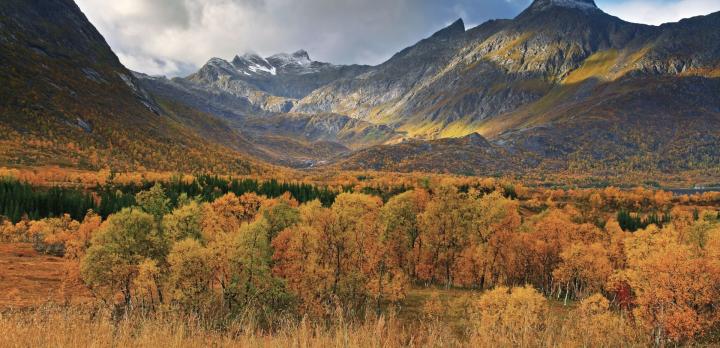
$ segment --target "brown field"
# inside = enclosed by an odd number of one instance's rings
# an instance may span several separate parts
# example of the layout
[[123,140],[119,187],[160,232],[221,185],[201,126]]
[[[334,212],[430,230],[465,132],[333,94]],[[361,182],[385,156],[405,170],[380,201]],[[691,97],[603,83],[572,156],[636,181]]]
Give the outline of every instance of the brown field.
[[49,303],[63,304],[68,303],[79,303],[86,302],[91,299],[91,294],[83,285],[67,285],[64,281],[67,272],[66,262],[63,258],[39,254],[33,248],[31,244],[23,243],[16,243],[8,244],[0,243],[0,309],[35,307]]

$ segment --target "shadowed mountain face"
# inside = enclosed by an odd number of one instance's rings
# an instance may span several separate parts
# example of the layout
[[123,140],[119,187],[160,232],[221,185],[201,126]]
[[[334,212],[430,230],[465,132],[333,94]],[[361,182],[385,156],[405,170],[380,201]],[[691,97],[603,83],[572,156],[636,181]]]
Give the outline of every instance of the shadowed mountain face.
[[224,134],[227,141],[244,141],[234,131],[218,123],[216,117],[195,112],[178,112],[162,107],[120,63],[105,41],[71,0],[3,0],[0,4],[0,162],[4,165],[62,165],[89,169],[110,168],[121,170],[149,169],[190,171],[211,169],[228,172],[250,172],[261,169],[244,156],[208,141],[201,133]]
[[[90,167],[115,166],[153,166],[172,168],[199,168],[204,160],[212,167],[253,167],[239,152],[284,165],[303,167],[325,165],[354,169],[418,170],[486,174],[518,172],[569,172],[598,175],[629,172],[718,172],[720,162],[720,12],[660,26],[631,24],[602,12],[592,0],[538,0],[514,19],[489,21],[468,31],[461,19],[376,66],[342,66],[313,61],[306,51],[262,57],[252,54],[240,55],[229,61],[214,57],[196,73],[184,78],[169,79],[130,73],[122,66],[102,38],[70,0],[32,1],[7,0],[0,4],[0,103],[3,150],[0,161],[17,164],[59,164]],[[175,156],[180,150],[192,156]]]

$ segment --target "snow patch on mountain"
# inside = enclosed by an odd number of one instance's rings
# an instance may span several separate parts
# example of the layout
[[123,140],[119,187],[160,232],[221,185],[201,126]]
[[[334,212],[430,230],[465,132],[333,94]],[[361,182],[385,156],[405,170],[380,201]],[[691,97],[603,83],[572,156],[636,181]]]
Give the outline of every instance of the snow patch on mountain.
[[285,53],[276,54],[269,57],[265,58],[253,53],[248,53],[237,56],[230,62],[217,58],[213,58],[207,64],[226,71],[234,71],[238,74],[248,76],[267,75],[276,76],[284,74],[304,74],[316,72],[323,68],[333,67],[333,65],[328,63],[321,63],[313,61],[305,50],[300,50],[291,54]]
[[269,73],[274,76],[277,75],[277,70],[275,67],[271,66],[269,68],[267,67],[256,64],[252,65],[247,68],[254,73],[263,72]]
[[274,55],[268,58],[269,59],[279,62],[283,66],[289,65],[308,66],[312,65],[313,61],[311,60],[306,50],[300,50],[292,54],[283,53]]

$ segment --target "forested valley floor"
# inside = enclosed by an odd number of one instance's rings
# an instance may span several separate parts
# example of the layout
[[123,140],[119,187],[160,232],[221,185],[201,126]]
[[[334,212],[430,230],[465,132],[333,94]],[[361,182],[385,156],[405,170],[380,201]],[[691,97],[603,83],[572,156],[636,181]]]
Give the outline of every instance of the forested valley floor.
[[417,174],[346,173],[284,180],[222,176],[134,173],[66,173],[43,175],[6,171],[0,183],[0,332],[0,347],[44,346],[65,347],[88,346],[241,346],[295,347],[504,346],[633,346],[718,345],[720,331],[720,193],[678,194],[651,188],[612,188],[530,187],[509,179]]

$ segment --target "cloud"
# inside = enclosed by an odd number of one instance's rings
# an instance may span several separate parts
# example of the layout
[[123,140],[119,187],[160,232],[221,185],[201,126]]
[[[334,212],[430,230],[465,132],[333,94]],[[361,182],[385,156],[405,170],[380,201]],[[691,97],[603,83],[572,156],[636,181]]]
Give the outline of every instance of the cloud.
[[213,57],[231,58],[237,53],[254,52],[264,55],[306,49],[314,59],[339,63],[378,64],[402,48],[415,42],[461,17],[469,23],[480,23],[493,18],[506,18],[514,16],[526,5],[526,0],[271,0],[76,0],[79,6],[108,41],[125,65],[132,69],[151,74],[185,75]]
[[[182,76],[191,73],[212,57],[231,58],[240,53],[253,52],[266,56],[281,52],[291,52],[302,48],[308,50],[313,59],[342,64],[378,64],[403,48],[416,42],[461,17],[470,25],[476,25],[493,18],[512,18],[530,4],[531,0],[124,0],[118,1],[96,0],[76,0],[79,6],[103,35],[125,65],[133,70],[156,75]],[[653,24],[717,10],[720,4],[714,0],[596,0],[602,9],[627,20]]]
[[646,0],[612,1],[607,0],[603,1],[597,0],[599,6],[609,13],[629,22],[657,25],[670,22],[676,22],[682,19],[701,15],[705,15],[713,12],[720,11],[720,0]]

